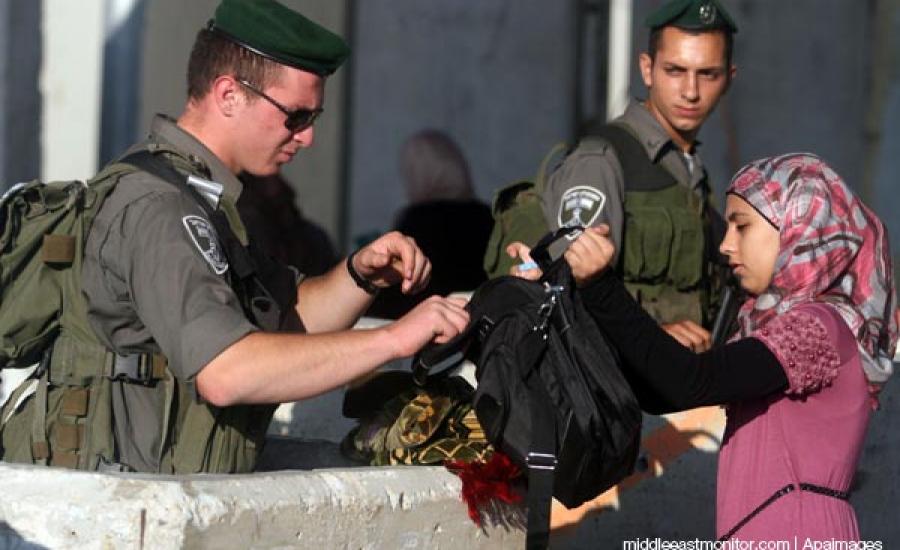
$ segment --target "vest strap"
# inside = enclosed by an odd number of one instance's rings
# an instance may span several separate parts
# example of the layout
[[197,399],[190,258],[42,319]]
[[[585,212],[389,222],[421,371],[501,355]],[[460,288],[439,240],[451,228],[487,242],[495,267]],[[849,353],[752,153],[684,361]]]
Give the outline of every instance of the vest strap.
[[6,424],[22,402],[36,391],[37,380],[32,377],[29,377],[20,384],[10,395],[2,408],[2,418],[0,418],[0,429],[2,429]]
[[656,191],[679,183],[669,171],[649,157],[640,140],[624,125],[611,123],[595,127],[589,130],[586,137],[597,138],[607,141],[613,148],[625,174],[625,191]]
[[48,350],[38,368],[40,375],[37,389],[34,396],[35,402],[35,409],[32,421],[32,457],[35,464],[47,465],[47,460],[50,455],[50,451],[46,433],[47,406],[49,386],[49,370],[48,366],[50,354]]
[[[167,182],[191,197],[194,201],[204,212],[213,226],[224,247],[233,274],[242,281],[255,275],[257,270],[254,260],[246,250],[242,241],[232,228],[225,210],[232,206],[230,201],[224,200],[219,204],[222,209],[214,209],[206,199],[192,186],[187,184],[187,176],[181,173],[172,165],[149,150],[141,150],[130,154],[120,159],[118,162],[131,165],[138,169],[154,175]],[[240,216],[234,211],[231,217]]]

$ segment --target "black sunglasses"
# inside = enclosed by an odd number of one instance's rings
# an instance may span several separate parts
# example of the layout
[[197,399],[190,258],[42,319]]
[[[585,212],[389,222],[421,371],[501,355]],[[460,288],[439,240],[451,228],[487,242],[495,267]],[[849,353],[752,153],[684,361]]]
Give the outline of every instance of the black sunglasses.
[[286,117],[284,124],[287,130],[292,133],[296,133],[305,129],[313,125],[316,119],[323,111],[321,108],[312,110],[306,109],[289,110],[280,103],[263,92],[243,78],[237,78],[236,81],[246,88],[264,99],[281,111]]

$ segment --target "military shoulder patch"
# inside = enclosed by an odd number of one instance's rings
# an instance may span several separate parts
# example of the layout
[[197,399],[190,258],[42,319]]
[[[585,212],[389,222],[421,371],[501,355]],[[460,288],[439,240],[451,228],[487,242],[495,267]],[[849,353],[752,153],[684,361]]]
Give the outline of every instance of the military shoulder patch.
[[557,222],[559,227],[583,226],[588,227],[592,225],[599,215],[605,205],[606,197],[604,193],[590,186],[575,186],[566,191],[561,198],[560,203]]
[[193,215],[189,215],[182,218],[184,225],[193,242],[198,250],[217,275],[222,275],[227,271],[229,266],[224,253],[220,245],[215,231],[210,222],[199,216]]

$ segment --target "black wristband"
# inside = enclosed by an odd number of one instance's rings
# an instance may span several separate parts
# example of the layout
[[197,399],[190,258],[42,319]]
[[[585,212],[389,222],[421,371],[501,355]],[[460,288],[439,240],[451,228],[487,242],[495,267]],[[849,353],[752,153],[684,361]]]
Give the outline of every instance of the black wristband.
[[346,266],[348,272],[350,276],[359,288],[360,288],[370,295],[374,295],[379,292],[380,288],[360,275],[353,266],[352,261],[355,256],[359,251],[359,248],[347,257]]

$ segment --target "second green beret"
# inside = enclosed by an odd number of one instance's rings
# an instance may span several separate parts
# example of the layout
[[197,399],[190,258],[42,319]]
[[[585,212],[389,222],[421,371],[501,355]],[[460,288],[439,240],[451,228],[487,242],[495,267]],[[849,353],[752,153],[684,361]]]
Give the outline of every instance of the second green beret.
[[662,6],[647,17],[645,21],[646,26],[654,29],[666,26],[672,26],[686,30],[699,31],[722,29],[734,33],[738,30],[732,18],[721,4],[716,0],[672,0]]

